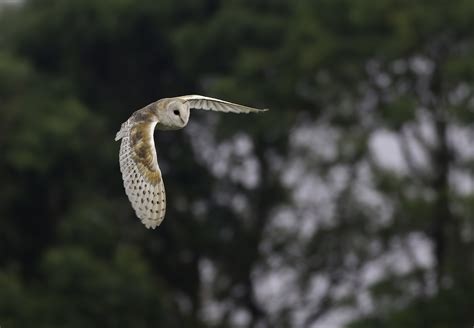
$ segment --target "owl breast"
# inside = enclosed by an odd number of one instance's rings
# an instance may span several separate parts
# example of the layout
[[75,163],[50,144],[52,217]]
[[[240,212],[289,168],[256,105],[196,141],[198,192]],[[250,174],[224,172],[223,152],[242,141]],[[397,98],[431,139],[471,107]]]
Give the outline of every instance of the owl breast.
[[168,122],[162,123],[163,122],[158,122],[156,126],[157,129],[162,130],[169,131],[182,129],[185,125],[177,123],[172,122]]

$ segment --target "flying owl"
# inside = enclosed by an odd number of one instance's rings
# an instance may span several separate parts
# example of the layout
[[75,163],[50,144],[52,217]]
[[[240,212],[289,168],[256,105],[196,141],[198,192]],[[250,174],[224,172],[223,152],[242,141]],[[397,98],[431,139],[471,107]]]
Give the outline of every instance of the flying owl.
[[213,98],[197,95],[189,95],[178,97],[161,99],[148,105],[140,110],[135,111],[127,121],[123,123],[115,139],[117,141],[122,139],[119,158],[120,168],[126,193],[137,216],[147,228],[157,228],[164,218],[166,207],[166,196],[161,171],[158,164],[153,135],[155,127],[161,130],[176,130],[185,127],[188,122],[191,108],[216,111],[238,113],[262,112],[268,109],[257,109]]

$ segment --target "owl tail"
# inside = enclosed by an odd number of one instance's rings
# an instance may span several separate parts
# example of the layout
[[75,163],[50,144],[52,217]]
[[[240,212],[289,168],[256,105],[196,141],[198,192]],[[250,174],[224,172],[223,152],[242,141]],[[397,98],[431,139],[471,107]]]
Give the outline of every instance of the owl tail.
[[126,122],[121,125],[121,129],[117,132],[115,139],[115,141],[117,141],[121,139],[125,136],[125,134],[127,123],[129,121]]
[[116,135],[115,140],[116,141],[121,140],[119,139],[123,138],[123,133],[121,129],[120,131],[118,131]]

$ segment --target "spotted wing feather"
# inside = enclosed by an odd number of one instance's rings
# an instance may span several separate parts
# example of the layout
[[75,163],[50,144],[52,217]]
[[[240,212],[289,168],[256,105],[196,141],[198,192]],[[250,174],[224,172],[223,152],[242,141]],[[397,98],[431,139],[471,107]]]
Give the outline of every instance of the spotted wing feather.
[[122,125],[121,129],[117,134],[116,140],[121,139],[120,156],[120,168],[126,193],[137,216],[147,228],[155,228],[160,225],[165,216],[166,206],[166,198],[165,191],[160,169],[158,165],[156,152],[154,143],[153,134],[156,122],[135,122],[132,118]]

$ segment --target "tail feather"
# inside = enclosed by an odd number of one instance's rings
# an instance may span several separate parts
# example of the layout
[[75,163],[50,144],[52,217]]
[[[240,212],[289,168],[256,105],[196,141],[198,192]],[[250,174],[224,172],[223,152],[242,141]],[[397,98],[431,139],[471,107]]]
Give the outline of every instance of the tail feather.
[[123,123],[122,122],[121,128],[116,134],[115,141],[117,141],[121,139],[125,136],[125,132],[127,129],[127,125],[128,121]]

